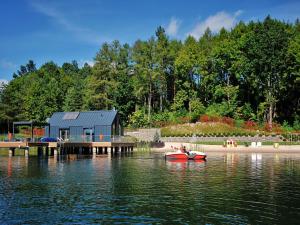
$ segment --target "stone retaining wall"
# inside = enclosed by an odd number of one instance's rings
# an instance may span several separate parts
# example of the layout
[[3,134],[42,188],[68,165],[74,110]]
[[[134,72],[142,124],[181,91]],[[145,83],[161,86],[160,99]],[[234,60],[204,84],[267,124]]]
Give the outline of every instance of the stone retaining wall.
[[145,141],[150,142],[154,141],[154,137],[157,132],[159,136],[159,138],[161,134],[160,129],[154,128],[150,128],[152,129],[139,129],[136,131],[125,132],[124,134],[127,135],[137,138],[140,141]]

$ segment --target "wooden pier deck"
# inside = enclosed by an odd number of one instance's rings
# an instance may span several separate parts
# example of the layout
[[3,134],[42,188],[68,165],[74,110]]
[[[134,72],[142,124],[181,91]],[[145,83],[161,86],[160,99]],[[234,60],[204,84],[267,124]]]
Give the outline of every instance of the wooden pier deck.
[[0,142],[0,149],[2,148],[9,149],[9,155],[12,156],[14,155],[15,149],[24,149],[24,156],[28,156],[31,148],[38,148],[38,155],[43,155],[45,151],[45,155],[70,154],[105,154],[121,152],[133,151],[133,148],[137,145],[132,142],[32,142]]

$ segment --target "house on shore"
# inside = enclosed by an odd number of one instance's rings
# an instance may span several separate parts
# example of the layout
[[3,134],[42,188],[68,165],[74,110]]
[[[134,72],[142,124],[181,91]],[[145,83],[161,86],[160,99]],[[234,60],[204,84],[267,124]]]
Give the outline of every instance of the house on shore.
[[55,112],[49,120],[48,119],[49,126],[45,128],[48,136],[52,138],[59,138],[62,140],[76,142],[111,142],[113,138],[122,134],[122,130],[118,113],[116,110],[103,110],[99,111],[73,112]]

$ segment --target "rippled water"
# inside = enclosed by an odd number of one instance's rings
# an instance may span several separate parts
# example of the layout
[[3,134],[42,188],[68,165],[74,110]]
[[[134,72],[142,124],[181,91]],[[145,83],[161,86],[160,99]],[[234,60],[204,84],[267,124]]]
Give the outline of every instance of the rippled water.
[[117,157],[78,157],[74,155],[56,160],[52,157],[40,159],[36,157],[0,157],[0,224],[97,224],[101,223],[106,224],[120,223],[137,224],[252,224],[300,224],[300,155],[292,154],[217,154],[209,153],[207,162],[175,162],[165,161],[161,154],[136,153],[129,155],[121,155]]

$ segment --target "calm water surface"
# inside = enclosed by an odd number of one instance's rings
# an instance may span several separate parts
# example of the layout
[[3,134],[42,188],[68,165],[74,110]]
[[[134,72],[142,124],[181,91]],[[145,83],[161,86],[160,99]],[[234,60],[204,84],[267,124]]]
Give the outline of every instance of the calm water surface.
[[74,155],[58,159],[52,157],[46,158],[31,157],[27,159],[21,156],[11,157],[0,157],[0,224],[9,224],[125,224],[233,224],[300,224],[300,155],[292,154],[221,154],[209,153],[207,162],[175,162],[165,161],[161,154],[139,153],[135,153],[128,155],[120,155],[116,157],[78,157]]

